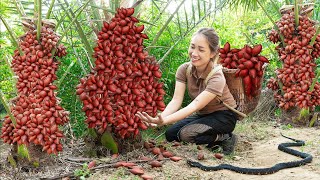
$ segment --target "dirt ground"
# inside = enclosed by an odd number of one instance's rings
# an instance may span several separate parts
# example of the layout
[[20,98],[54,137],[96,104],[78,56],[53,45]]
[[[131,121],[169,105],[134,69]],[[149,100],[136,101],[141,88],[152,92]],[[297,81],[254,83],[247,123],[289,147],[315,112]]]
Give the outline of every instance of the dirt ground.
[[[201,150],[194,144],[186,144],[176,147],[172,147],[171,144],[166,144],[167,149],[174,153],[175,155],[183,158],[181,161],[175,162],[168,160],[162,160],[163,167],[153,168],[147,163],[140,163],[139,166],[143,167],[145,174],[151,175],[155,180],[162,179],[219,179],[223,180],[242,179],[248,180],[253,179],[278,179],[285,180],[306,179],[310,180],[315,179],[320,179],[320,131],[319,127],[309,128],[301,128],[282,125],[272,122],[247,122],[243,121],[238,123],[235,133],[239,136],[239,141],[234,154],[226,156],[219,160],[214,157],[214,153],[210,151],[203,146]],[[42,179],[56,177],[63,174],[72,173],[77,169],[81,168],[83,162],[88,162],[93,159],[82,159],[85,161],[77,161],[85,155],[86,147],[80,140],[76,142],[69,142],[65,147],[64,152],[57,157],[53,157],[51,162],[40,168],[13,168],[9,166],[6,160],[10,146],[3,144],[0,140],[0,180],[11,179]],[[280,133],[296,139],[300,139],[305,141],[306,145],[302,147],[295,147],[294,149],[311,154],[314,160],[308,165],[282,170],[270,175],[251,175],[241,174],[227,170],[223,170],[211,172],[206,172],[196,168],[192,168],[187,165],[186,159],[190,159],[197,160],[197,156],[200,152],[204,154],[204,160],[199,161],[206,165],[218,165],[222,163],[230,164],[241,167],[249,167],[260,168],[270,167],[278,163],[299,160],[300,158],[285,153],[277,149],[278,144],[291,141],[281,136]],[[120,168],[100,168],[95,170],[88,179],[142,179],[130,173],[127,168],[122,167]],[[98,160],[98,167],[110,163],[122,160],[128,161],[137,160],[142,156],[153,158],[155,157],[145,149],[141,148],[120,156],[116,159],[112,159],[107,156]],[[70,176],[72,178],[63,178],[66,179],[76,179]]]

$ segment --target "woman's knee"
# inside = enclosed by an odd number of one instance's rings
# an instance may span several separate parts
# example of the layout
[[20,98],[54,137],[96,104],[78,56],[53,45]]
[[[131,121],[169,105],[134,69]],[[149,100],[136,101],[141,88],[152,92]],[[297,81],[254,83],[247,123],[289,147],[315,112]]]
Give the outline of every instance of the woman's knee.
[[196,124],[191,124],[186,126],[182,128],[179,134],[181,141],[190,142],[195,142],[196,138],[197,137],[213,129],[209,126],[205,124],[201,124],[195,123]]
[[170,142],[173,141],[179,141],[178,132],[180,131],[175,129],[175,128],[170,127],[166,130],[165,134],[166,140]]
[[171,142],[172,141],[181,141],[180,134],[181,134],[180,132],[182,128],[186,126],[193,121],[199,117],[196,116],[189,116],[189,117],[171,126],[166,130],[165,134],[167,141]]

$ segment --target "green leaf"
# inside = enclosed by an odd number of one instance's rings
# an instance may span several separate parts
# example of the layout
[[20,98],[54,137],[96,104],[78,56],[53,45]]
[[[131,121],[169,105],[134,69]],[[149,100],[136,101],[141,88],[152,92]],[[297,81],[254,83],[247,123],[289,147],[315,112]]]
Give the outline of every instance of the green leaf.
[[16,9],[18,12],[20,16],[25,17],[26,15],[25,11],[24,13],[23,5],[22,7],[20,0],[18,3],[17,0],[14,0],[14,3],[16,7]]
[[[100,15],[98,10],[93,9],[93,8],[92,6],[91,8],[94,18],[100,20],[102,19]],[[95,21],[96,24],[99,30],[102,28],[102,21]],[[96,5],[94,1],[89,2],[91,3],[91,7],[92,5],[95,6],[96,6]]]
[[276,3],[272,0],[271,1],[272,5],[275,11],[277,11],[279,17],[281,17],[281,14],[279,10],[280,9]]
[[201,13],[200,0],[197,0],[198,16],[198,18],[201,19]]
[[22,145],[18,145],[18,154],[23,158],[27,158],[30,162],[30,157],[28,149],[26,145],[24,144],[20,144]]
[[240,7],[244,7],[246,9],[244,10],[252,9],[252,10],[257,8],[257,4],[259,0],[226,0],[222,2],[224,7],[225,6],[229,5],[231,9],[232,8],[236,9]]
[[48,10],[46,15],[46,19],[50,19],[50,17],[55,1],[56,0],[51,0],[51,2]]
[[[69,18],[69,19],[73,19],[72,22],[73,20],[77,28],[76,29],[81,39],[81,40],[84,44],[88,53],[89,53],[89,57],[91,58],[93,53],[93,49],[90,44],[87,38],[84,33],[84,31],[80,23],[77,19],[77,15],[74,14],[71,9],[68,9],[68,11],[67,10],[62,4],[61,7],[66,13]],[[68,2],[65,0],[64,1],[67,6],[69,6]],[[58,0],[59,2],[61,1],[59,0]],[[87,1],[90,2],[90,1],[91,0]],[[87,6],[87,4],[84,5]],[[69,11],[69,13],[67,12]]]
[[101,140],[101,144],[105,147],[111,150],[114,154],[118,153],[118,148],[117,144],[112,136],[110,132],[106,132],[102,135]]
[[318,25],[316,25],[316,32],[312,38],[310,42],[310,45],[313,46],[315,42],[316,38],[318,35],[320,31],[320,26]]
[[11,120],[14,127],[15,127],[17,123],[12,113],[11,112],[7,102],[4,95],[0,89],[0,99],[2,104],[5,108]]
[[181,37],[182,33],[182,29],[181,31],[182,24],[181,26],[180,21],[179,13],[177,13],[177,21],[179,29],[179,33]]
[[[57,43],[58,44],[60,44],[61,40],[62,40],[69,30],[73,25],[74,22],[76,22],[78,17],[87,6],[91,0],[87,0],[89,1],[85,1],[87,2],[83,4],[77,13],[78,14],[75,14],[73,19],[72,20],[69,24],[67,28],[65,29],[64,34],[63,33]],[[55,48],[51,54],[55,54],[55,50],[56,50]]]
[[97,138],[97,134],[94,128],[88,128],[88,133],[91,137],[96,138]]
[[186,26],[187,30],[189,27],[188,14],[186,10],[185,4],[184,6],[184,10],[185,18]]
[[12,155],[8,155],[8,157],[7,157],[10,164],[12,166],[15,168],[17,167],[17,164],[15,160]]
[[155,44],[161,35],[168,26],[168,25],[172,20],[173,18],[180,8],[184,3],[187,0],[185,0],[181,1],[181,2],[175,10],[167,20],[160,30],[158,32],[154,38],[151,44],[149,45],[151,46],[155,45]]
[[300,112],[299,119],[306,117],[309,115],[310,115],[310,113],[309,108],[302,108]]
[[[156,4],[155,0],[151,0],[155,7],[160,11],[160,9],[158,5]],[[169,2],[168,2],[167,5],[171,3]]]
[[13,44],[19,51],[20,55],[23,55],[23,52],[19,46],[17,40],[15,39],[17,39],[14,33],[11,29],[7,22],[5,20],[1,15],[0,13],[0,18],[3,23],[8,31],[9,34],[11,38],[11,40]]
[[194,25],[196,20],[195,17],[195,9],[193,4],[193,0],[192,1],[192,15],[193,23]]
[[33,166],[37,168],[37,167],[41,166],[40,165],[38,161],[34,161],[33,164]]
[[84,180],[86,179],[86,177],[90,176],[90,169],[88,168],[88,164],[86,163],[84,163],[81,169],[76,169],[74,172],[74,176],[79,177],[79,179]]
[[59,88],[61,84],[66,76],[70,71],[73,66],[77,60],[78,59],[74,59],[68,67],[64,74],[63,75],[59,80],[58,85]]
[[113,14],[114,14],[116,13],[117,12],[111,9],[106,8],[94,5],[91,4],[90,6],[95,8],[104,10]]

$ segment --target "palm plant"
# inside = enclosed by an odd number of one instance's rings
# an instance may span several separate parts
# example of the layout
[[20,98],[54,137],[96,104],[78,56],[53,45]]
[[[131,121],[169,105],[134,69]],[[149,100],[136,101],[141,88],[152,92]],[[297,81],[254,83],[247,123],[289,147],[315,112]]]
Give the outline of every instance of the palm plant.
[[[80,135],[84,128],[83,123],[83,114],[81,113],[81,106],[75,95],[74,90],[78,78],[86,74],[92,69],[92,60],[93,48],[98,30],[100,29],[103,21],[109,21],[112,16],[118,7],[135,7],[135,16],[139,18],[140,22],[145,24],[146,32],[150,38],[145,45],[147,50],[153,55],[157,57],[158,62],[162,64],[161,68],[163,71],[163,80],[166,84],[167,92],[171,92],[174,87],[172,69],[177,67],[185,58],[175,61],[170,60],[181,56],[183,53],[179,52],[179,45],[184,43],[195,29],[199,25],[211,15],[222,8],[222,4],[214,4],[210,1],[200,0],[185,1],[187,0],[161,2],[153,0],[151,2],[151,8],[145,8],[149,6],[149,2],[141,0],[136,0],[129,4],[128,1],[112,0],[108,3],[90,0],[83,2],[81,1],[51,0],[36,1],[32,2],[24,0],[20,1],[14,0],[14,7],[9,8],[9,5],[1,6],[0,9],[9,10],[19,15],[24,24],[31,20],[27,17],[33,16],[37,21],[38,33],[41,26],[41,19],[57,19],[56,31],[62,34],[59,42],[67,43],[70,47],[69,52],[74,52],[62,64],[62,70],[57,74],[61,77],[57,83],[59,92],[62,96],[62,100],[67,102],[62,105],[72,113],[71,122],[74,130]],[[14,46],[19,49],[16,36],[7,24],[8,31]],[[166,100],[169,100],[172,95],[168,93]],[[5,18],[1,16],[2,23],[5,23]],[[162,39],[170,39],[166,43]],[[174,7],[174,9],[169,11],[169,7]]]
[[[266,10],[264,6],[261,1],[257,0],[242,0],[230,1],[228,0],[224,2],[231,7],[236,8],[240,6],[244,6],[247,8],[256,8],[258,4],[258,6],[263,9],[263,10],[275,27],[272,27],[277,30],[277,32],[280,36],[281,42],[279,46],[283,48],[286,47],[284,40],[283,34],[280,33],[278,26]],[[317,5],[315,0],[310,0],[312,1],[305,2],[301,0],[286,0],[284,4],[288,7],[294,7],[295,23],[296,29],[299,25],[299,11],[304,3],[309,5],[314,8],[307,8],[307,13],[309,17],[313,17],[316,21],[319,18],[318,13],[313,13],[312,9],[319,9],[319,6]],[[312,108],[308,107],[304,107],[299,109],[298,115],[295,113],[290,113],[293,111],[287,110],[283,110],[284,114],[290,117],[293,123],[307,121],[303,123],[310,123],[307,125],[311,126],[314,124],[317,114],[318,113],[312,112]],[[312,92],[320,74],[318,68],[316,75],[312,80],[311,85],[308,90],[310,93]],[[313,36],[310,43],[311,47],[314,45],[315,40],[319,33],[319,27],[316,27],[316,32]],[[273,11],[278,13],[280,15],[280,9],[273,0],[270,0],[273,6]],[[284,93],[282,84],[278,79],[278,82],[282,96]],[[311,12],[308,11],[311,10]]]
[[[12,153],[17,153],[19,156],[27,158],[29,161],[31,160],[29,154],[30,150],[27,146],[28,142],[35,142],[35,144],[40,144],[39,141],[43,142],[41,144],[48,153],[56,152],[56,147],[62,150],[61,146],[55,146],[60,144],[58,138],[54,146],[46,148],[42,138],[46,134],[42,132],[42,137],[38,136],[38,142],[31,138],[32,134],[25,134],[21,128],[22,122],[19,117],[16,121],[15,116],[17,119],[17,114],[13,115],[10,111],[8,104],[5,99],[1,91],[1,99],[2,103],[5,107],[9,115],[10,119],[7,118],[5,122],[6,124],[4,128],[2,133],[2,137],[7,139],[6,141],[9,143],[13,143],[15,148],[17,144],[12,142],[18,141],[18,147],[16,148],[17,152],[13,149]],[[23,23],[22,24],[27,28],[24,30],[29,32],[29,36],[30,38],[30,33],[29,29],[36,29],[36,38],[38,43],[42,45],[47,41],[42,42],[43,37],[40,38],[40,34],[42,31],[42,23],[48,23],[42,21],[42,0],[34,1],[34,18],[28,18],[23,7],[20,2],[15,1],[16,11],[20,14],[23,19]],[[0,16],[1,20],[7,29],[10,35],[11,41],[17,50],[18,50],[19,54],[15,53],[15,57],[25,57],[21,47],[23,47],[23,44],[19,44],[20,39],[21,38],[17,39],[15,34],[10,27],[4,18]],[[69,25],[65,30],[67,32],[71,27],[71,26],[76,20],[79,15],[87,5],[89,2],[88,0],[79,10],[74,16]],[[14,141],[10,140],[9,134],[12,133],[8,129],[11,125],[11,124],[8,120],[12,122],[12,124],[15,133],[19,132],[21,133],[16,134]],[[61,51],[55,48],[60,48],[58,46],[61,40],[59,40],[54,46],[53,50],[51,52],[52,55],[55,55],[57,51],[58,57]],[[54,0],[53,0],[50,6],[46,17],[50,17],[52,7],[54,4]],[[43,57],[43,53],[42,51],[36,54],[32,54],[32,57]],[[56,128],[51,131],[52,135],[55,132],[60,133]],[[21,36],[25,41],[27,35]],[[10,60],[6,63],[10,68]],[[35,156],[38,156],[38,153],[31,153]],[[65,35],[64,33],[61,37],[62,40]],[[37,149],[37,147],[33,146],[32,151],[34,150],[33,148]],[[13,109],[19,106],[13,106],[12,110]],[[27,58],[31,57],[31,52]],[[46,59],[48,64],[50,59]],[[17,98],[21,99],[20,94]],[[15,104],[17,101],[16,99],[13,103]],[[56,57],[53,56],[51,60]],[[20,127],[17,131],[18,125]],[[49,26],[53,26],[50,23]],[[38,54],[42,52],[42,55]],[[59,135],[60,138],[63,135]],[[51,125],[56,125],[55,123]],[[18,121],[20,124],[17,124]],[[25,48],[26,50],[29,48]],[[29,51],[25,51],[27,53]],[[16,163],[12,163],[13,165]],[[27,42],[31,43],[30,41]]]

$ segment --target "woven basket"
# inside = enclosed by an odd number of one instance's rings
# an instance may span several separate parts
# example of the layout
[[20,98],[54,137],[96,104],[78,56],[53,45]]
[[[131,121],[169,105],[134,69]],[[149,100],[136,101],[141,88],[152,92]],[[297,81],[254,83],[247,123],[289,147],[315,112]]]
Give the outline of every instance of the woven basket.
[[[236,101],[237,105],[237,110],[245,114],[249,114],[251,112],[257,107],[261,92],[261,85],[259,88],[256,96],[252,98],[253,97],[249,98],[248,97],[244,92],[244,85],[241,77],[235,77],[235,73],[239,70],[237,69],[233,69],[223,68],[223,72],[226,79],[227,84],[230,91]],[[261,80],[260,84],[262,84],[263,78],[261,78]]]

